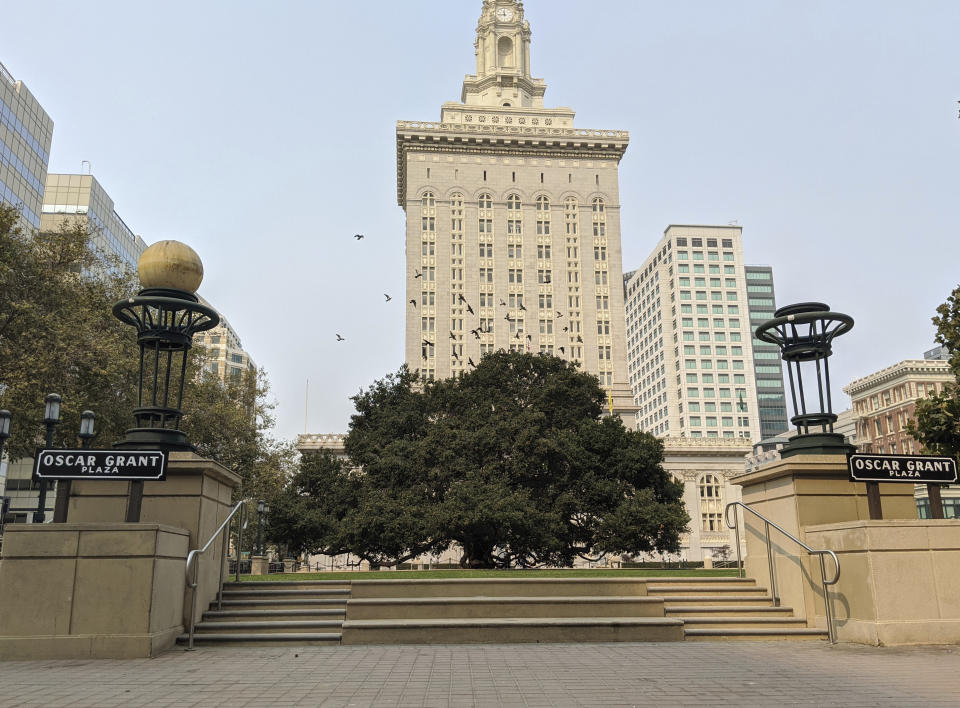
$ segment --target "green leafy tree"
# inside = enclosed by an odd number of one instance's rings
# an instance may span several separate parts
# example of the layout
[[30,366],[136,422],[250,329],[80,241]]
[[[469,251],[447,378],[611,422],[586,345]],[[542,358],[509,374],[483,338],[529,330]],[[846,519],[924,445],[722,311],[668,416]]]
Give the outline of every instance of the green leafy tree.
[[555,357],[503,352],[485,356],[476,369],[457,379],[425,383],[404,367],[353,398],[357,408],[346,442],[347,454],[363,473],[350,475],[342,468],[324,479],[327,490],[348,486],[350,503],[336,508],[324,495],[308,496],[291,487],[287,509],[298,503],[317,508],[325,524],[299,536],[312,539],[312,550],[349,552],[378,564],[392,564],[426,553],[439,553],[455,544],[463,549],[462,565],[479,568],[572,564],[577,556],[679,550],[679,537],[689,520],[681,502],[682,488],[662,469],[663,445],[652,436],[625,429],[619,418],[601,418],[605,396],[596,378]]
[[[118,261],[96,252],[84,221],[65,221],[57,231],[47,233],[22,229],[18,210],[0,204],[0,405],[13,413],[12,435],[3,449],[13,459],[29,457],[44,440],[43,404],[46,393],[57,392],[63,397],[62,422],[56,429],[55,446],[75,447],[80,413],[88,408],[97,414],[95,447],[108,448],[134,424],[132,413],[137,404],[138,366],[136,333],[112,315],[112,305],[138,289],[137,279]],[[184,400],[184,428],[201,453],[240,473],[244,481],[244,494],[263,495],[283,486],[291,472],[295,451],[290,444],[277,442],[268,435],[273,422],[268,383],[264,371],[244,375],[240,380],[224,383],[212,375],[201,375],[204,351],[199,347],[191,357]]]
[[[911,435],[933,454],[957,458],[960,453],[960,390],[955,382],[943,387],[942,392],[917,400],[913,419],[907,427]],[[960,287],[957,287],[943,304],[937,308],[937,314],[932,320],[937,329],[936,342],[946,347],[950,353],[949,364],[955,378],[960,377]]]

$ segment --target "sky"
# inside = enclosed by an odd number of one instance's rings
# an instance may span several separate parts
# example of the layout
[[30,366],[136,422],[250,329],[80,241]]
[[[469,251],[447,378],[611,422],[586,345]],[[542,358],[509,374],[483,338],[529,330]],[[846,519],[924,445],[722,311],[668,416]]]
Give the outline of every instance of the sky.
[[[473,43],[482,0],[341,2],[294,0],[119,1],[3,0],[0,62],[36,96],[55,122],[50,172],[80,172],[84,159],[115,202],[117,213],[148,242],[179,239],[198,251],[207,271],[200,293],[227,317],[256,363],[267,369],[277,410],[276,436],[346,432],[353,406],[349,397],[403,364],[404,302],[404,215],[396,202],[396,120],[438,120],[442,102],[458,100],[464,75],[475,71]],[[620,170],[624,268],[638,268],[669,224],[741,224],[746,260],[773,267],[778,304],[816,300],[855,317],[855,329],[835,343],[831,364],[838,410],[849,404],[840,386],[933,347],[935,309],[960,283],[960,4],[954,0],[792,0],[593,0],[526,0],[525,9],[533,31],[532,72],[547,81],[546,105],[573,107],[580,128],[629,130],[632,138]]]

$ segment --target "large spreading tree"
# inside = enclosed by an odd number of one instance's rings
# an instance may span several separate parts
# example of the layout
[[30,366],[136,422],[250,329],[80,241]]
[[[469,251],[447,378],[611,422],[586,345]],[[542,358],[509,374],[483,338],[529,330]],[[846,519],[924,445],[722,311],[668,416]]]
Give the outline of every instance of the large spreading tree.
[[350,553],[378,565],[391,565],[427,553],[440,553],[455,544],[463,550],[461,565],[480,568],[572,565],[576,558],[610,554],[679,551],[679,536],[689,521],[681,501],[682,487],[662,469],[663,444],[653,436],[626,429],[618,417],[603,417],[605,395],[596,378],[553,356],[500,352],[485,356],[474,370],[459,378],[427,383],[405,368],[357,394],[346,446],[350,464],[326,455],[306,454],[292,485],[274,500],[270,521],[272,537],[296,550],[332,554]]
[[[137,277],[118,261],[96,251],[84,221],[67,221],[51,233],[22,228],[18,210],[0,203],[0,406],[13,414],[12,433],[3,450],[12,460],[31,456],[43,441],[44,427],[41,421],[45,395],[54,391],[63,397],[62,422],[56,429],[55,447],[76,447],[80,413],[88,408],[97,414],[95,447],[108,448],[133,426],[132,410],[136,407],[139,363],[135,330],[112,316],[112,304],[138,291]],[[273,408],[264,371],[252,372],[227,383],[202,369],[204,352],[200,348],[191,358],[184,400],[184,428],[201,455],[217,460],[244,477],[244,494],[251,496],[267,494],[286,483],[295,452],[291,446],[270,438]]]

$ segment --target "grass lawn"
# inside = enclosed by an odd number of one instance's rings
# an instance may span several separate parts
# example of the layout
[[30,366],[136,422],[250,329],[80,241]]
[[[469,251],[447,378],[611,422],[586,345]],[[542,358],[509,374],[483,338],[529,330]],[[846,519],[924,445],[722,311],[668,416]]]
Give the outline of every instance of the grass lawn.
[[539,570],[473,570],[445,569],[443,570],[342,572],[302,573],[259,575],[240,575],[242,582],[286,581],[291,582],[314,580],[373,580],[481,578],[515,578],[524,577],[553,578],[576,577],[581,578],[608,577],[737,577],[737,569],[686,569],[682,570],[664,569],[561,569]]

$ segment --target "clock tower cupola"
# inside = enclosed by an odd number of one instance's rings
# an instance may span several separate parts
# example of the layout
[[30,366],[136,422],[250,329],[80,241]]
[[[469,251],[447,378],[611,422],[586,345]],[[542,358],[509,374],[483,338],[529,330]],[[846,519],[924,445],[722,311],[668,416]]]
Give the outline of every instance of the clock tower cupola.
[[531,33],[529,23],[524,18],[523,2],[519,0],[484,0],[482,13],[478,23],[475,46],[477,74],[473,76],[467,76],[464,82],[461,100],[463,104],[474,106],[529,108],[542,108],[546,85],[542,79],[536,79],[531,77],[530,47]]

